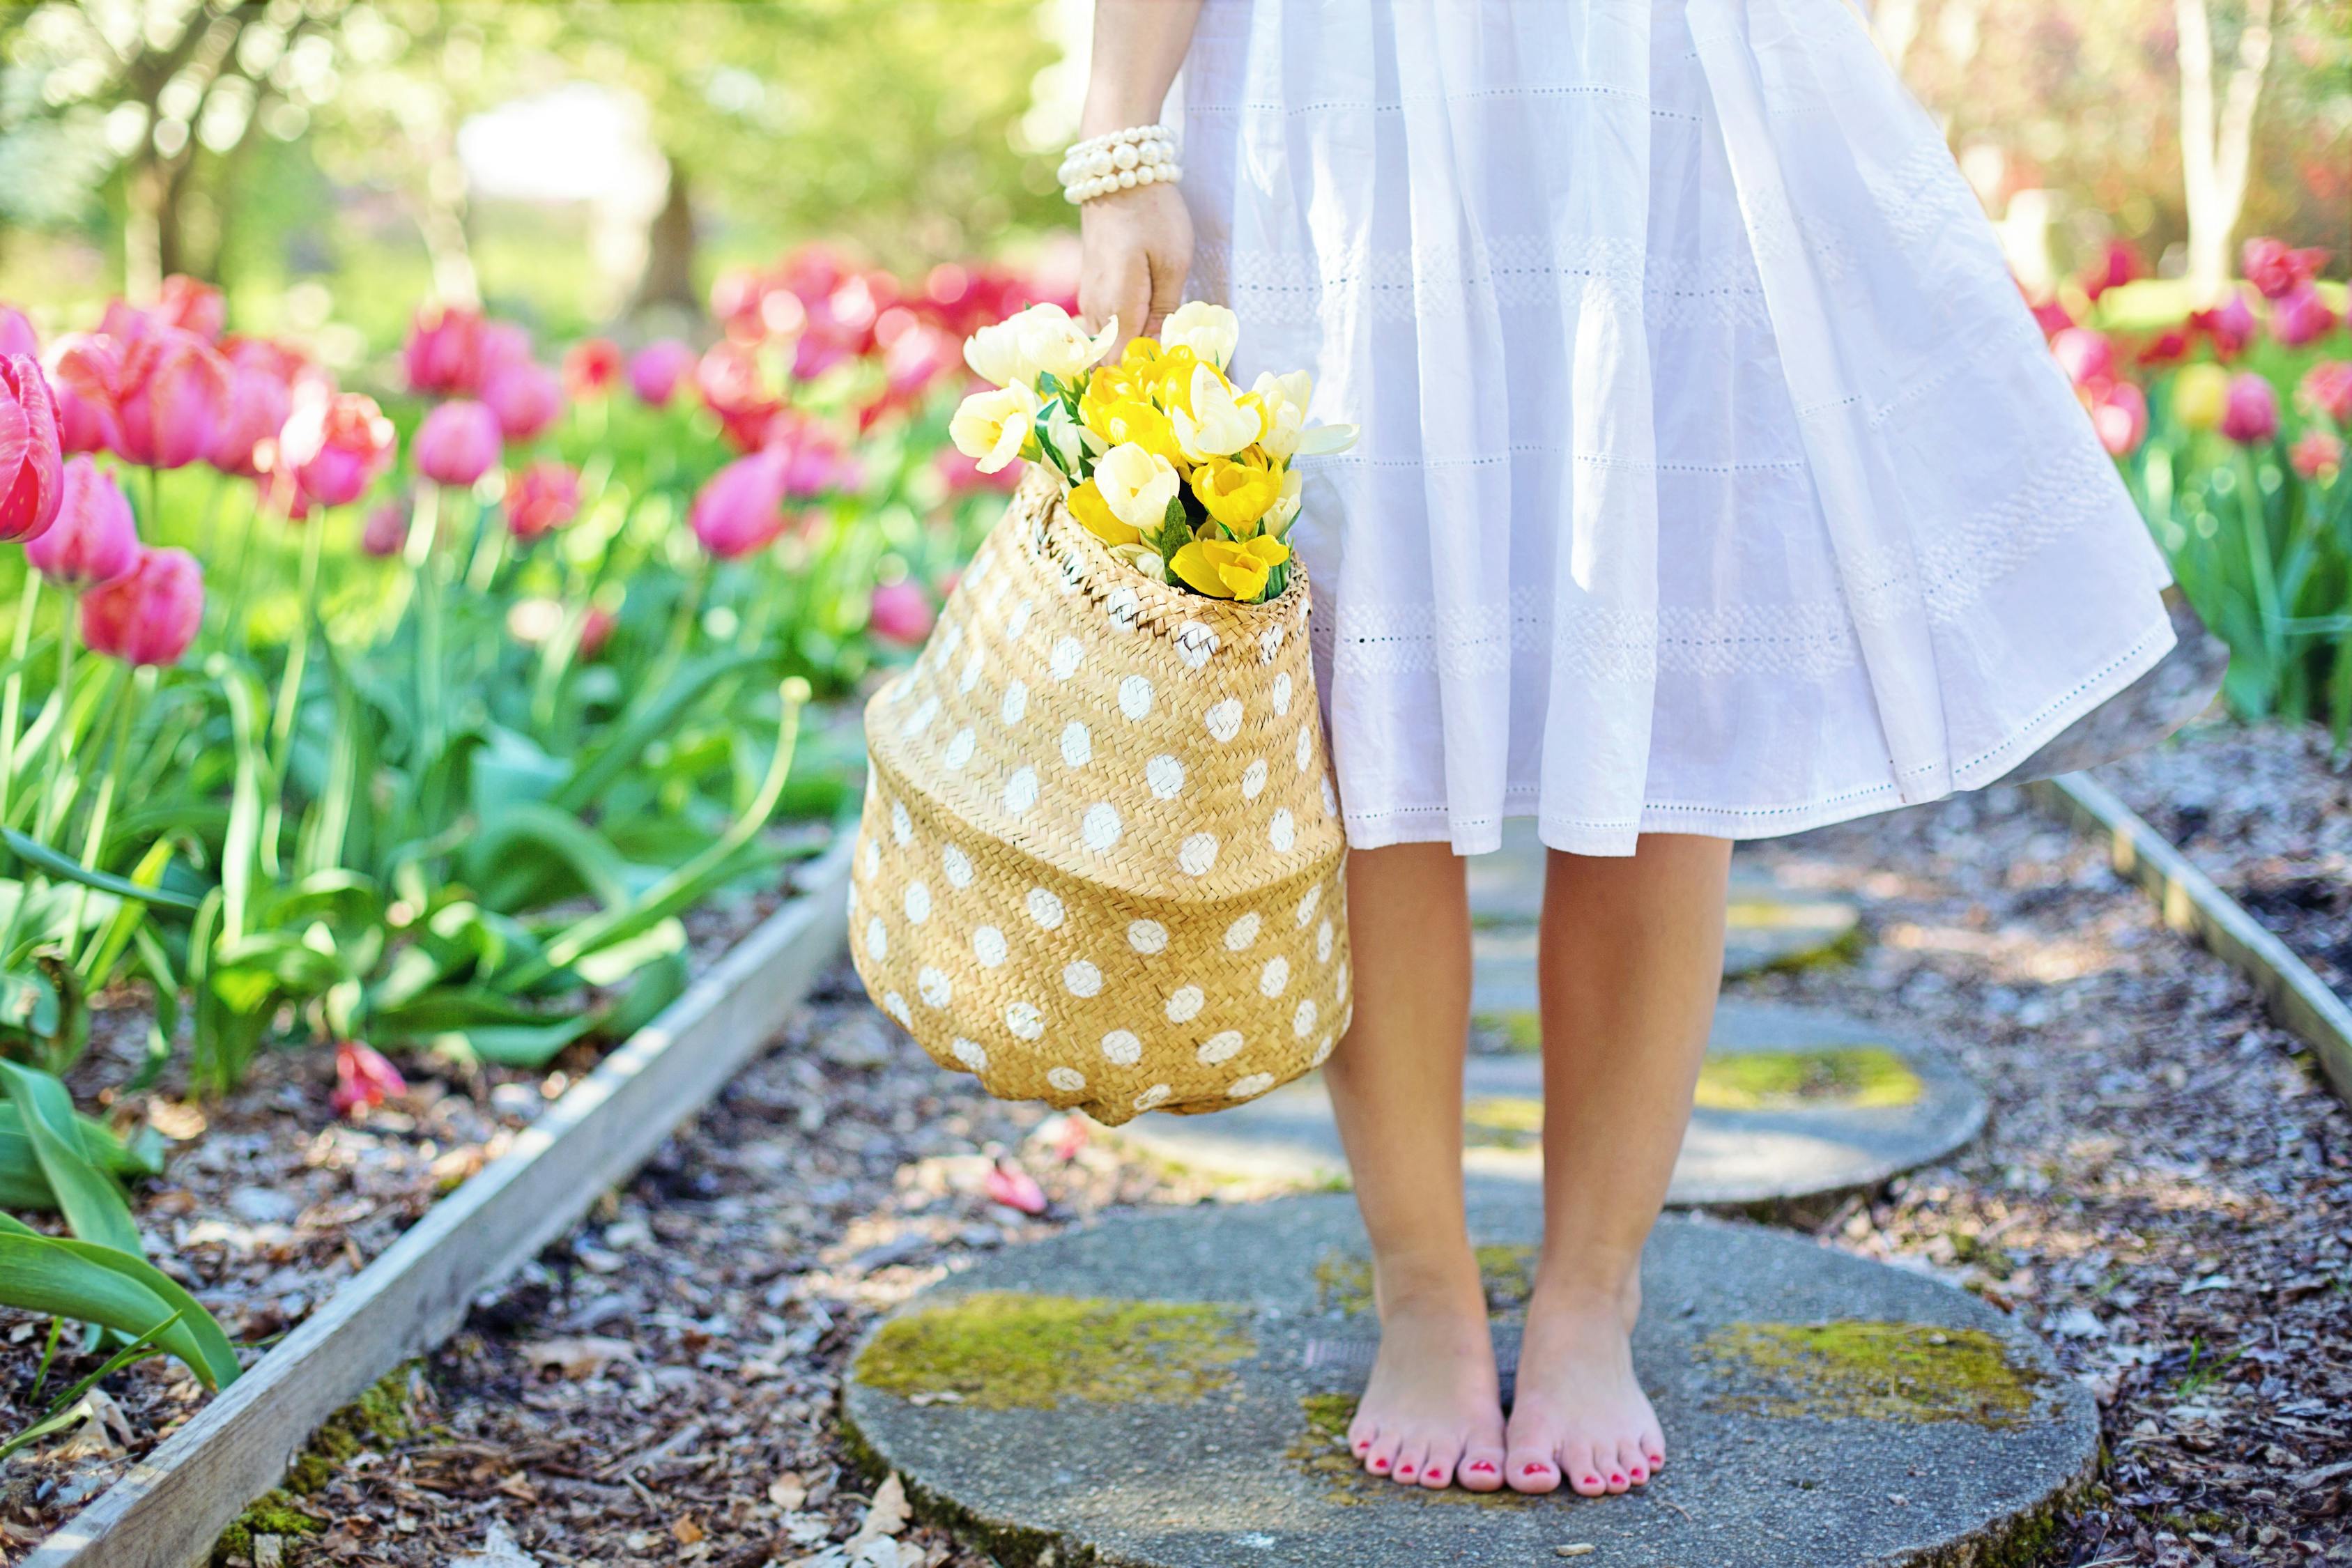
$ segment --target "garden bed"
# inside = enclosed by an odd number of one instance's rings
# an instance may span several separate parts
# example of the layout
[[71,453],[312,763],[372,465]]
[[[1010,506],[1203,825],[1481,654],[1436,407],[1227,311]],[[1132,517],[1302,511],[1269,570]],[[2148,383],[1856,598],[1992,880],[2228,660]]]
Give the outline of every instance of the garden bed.
[[[144,1046],[145,1011],[134,994],[106,1013],[74,1083],[124,1125],[153,1125],[170,1142],[164,1175],[134,1192],[132,1211],[158,1263],[221,1321],[249,1368],[469,1178],[498,1158],[604,1054],[597,1045],[574,1045],[542,1073],[486,1064],[412,1073],[406,1093],[345,1120],[331,1106],[332,1065],[318,1053],[275,1052],[261,1058],[235,1094],[203,1104],[174,1085],[131,1097],[110,1097],[95,1087],[127,1077]],[[180,1362],[156,1358],[109,1377],[96,1417],[68,1437],[17,1456],[0,1480],[0,1563],[8,1563],[125,1474],[211,1402]],[[689,972],[700,980],[787,903],[790,878],[772,889],[717,900],[686,916]],[[32,1395],[46,1342],[43,1320],[0,1310],[0,1431],[19,1428],[40,1412]],[[803,853],[821,846],[833,830],[814,824],[772,834],[779,845]],[[49,1373],[50,1393],[99,1363],[67,1349]]]

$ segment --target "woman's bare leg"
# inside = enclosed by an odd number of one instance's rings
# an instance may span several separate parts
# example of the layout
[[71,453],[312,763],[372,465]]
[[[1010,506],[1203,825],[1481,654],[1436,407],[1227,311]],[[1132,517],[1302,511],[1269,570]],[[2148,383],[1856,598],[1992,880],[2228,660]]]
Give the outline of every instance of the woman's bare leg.
[[1408,1484],[1495,1490],[1503,1483],[1503,1422],[1483,1289],[1466,1231],[1462,1172],[1463,1072],[1471,992],[1470,926],[1462,861],[1444,844],[1412,844],[1352,853],[1347,871],[1355,1006],[1350,1027],[1325,1069],[1370,1241],[1382,1344],[1348,1439],[1368,1471]]
[[1529,1305],[1508,1430],[1507,1480],[1517,1490],[1544,1492],[1562,1485],[1593,1496],[1643,1484],[1665,1458],[1662,1430],[1632,1368],[1628,1341],[1639,1310],[1639,1254],[1660,1212],[1683,1138],[1720,980],[1729,846],[1724,839],[1647,834],[1631,858],[1549,855],[1540,939],[1539,977],[1544,1058],[1545,1237]]

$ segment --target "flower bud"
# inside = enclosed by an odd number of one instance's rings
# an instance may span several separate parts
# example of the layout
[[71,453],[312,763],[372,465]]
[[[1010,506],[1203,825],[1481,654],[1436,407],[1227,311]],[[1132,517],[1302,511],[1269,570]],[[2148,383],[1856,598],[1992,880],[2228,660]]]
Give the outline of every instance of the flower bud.
[[496,416],[499,429],[506,440],[519,442],[532,439],[554,423],[563,408],[563,394],[555,374],[527,360],[500,367],[486,378],[481,397]]
[[912,580],[903,579],[874,589],[869,614],[869,628],[878,639],[897,647],[910,647],[920,644],[930,632],[936,617],[929,596]]
[[674,339],[657,341],[640,351],[629,363],[628,374],[632,390],[640,401],[652,407],[662,408],[671,400],[681,380],[692,371],[698,355],[688,344]]
[[100,469],[87,455],[76,457],[64,466],[61,504],[54,525],[26,543],[26,557],[32,565],[49,580],[85,588],[118,577],[131,567],[141,548],[131,507],[112,477]]
[[31,356],[0,354],[0,541],[32,540],[50,529],[60,510],[63,480],[58,421],[49,382]]
[[142,548],[128,571],[89,591],[81,601],[81,630],[84,642],[93,649],[137,665],[169,665],[176,662],[192,644],[201,625],[204,603],[202,570],[195,558],[184,550]]
[[497,464],[501,455],[501,432],[496,415],[481,403],[461,399],[443,404],[427,415],[414,438],[413,455],[418,470],[437,483],[457,488],[470,488]]
[[579,474],[560,462],[534,462],[517,475],[508,488],[505,502],[507,523],[513,536],[521,542],[534,540],[575,518],[582,504]]

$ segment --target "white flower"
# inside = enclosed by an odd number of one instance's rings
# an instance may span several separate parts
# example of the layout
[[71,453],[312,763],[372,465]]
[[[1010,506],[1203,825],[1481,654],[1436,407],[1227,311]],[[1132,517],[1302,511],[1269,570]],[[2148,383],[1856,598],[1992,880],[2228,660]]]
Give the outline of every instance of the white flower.
[[1047,408],[1040,435],[1041,444],[1049,444],[1052,450],[1061,460],[1060,465],[1066,473],[1076,473],[1085,447],[1082,437],[1082,428],[1063,401],[1056,399]]
[[1002,322],[982,329],[966,341],[965,361],[977,374],[1001,387],[1018,385],[1033,388],[1040,374],[1052,374],[1066,383],[1101,358],[1117,339],[1118,325],[1115,320],[1091,339],[1061,306],[1048,302],[1035,305]]
[[1171,411],[1171,421],[1178,446],[1189,459],[1197,462],[1210,457],[1229,457],[1255,442],[1261,434],[1261,421],[1255,410],[1242,405],[1230,385],[1205,365],[1195,367],[1191,386],[1192,413],[1179,407]]
[[1171,462],[1135,443],[1123,443],[1107,451],[1095,467],[1093,479],[1114,516],[1129,526],[1141,530],[1157,529],[1164,521],[1168,506],[1177,497],[1180,479]]
[[1305,426],[1306,409],[1311,391],[1311,378],[1303,371],[1278,377],[1268,372],[1261,372],[1251,389],[1264,411],[1265,428],[1258,444],[1277,462],[1286,461],[1297,450]]
[[1201,359],[1224,370],[1230,361],[1237,342],[1240,326],[1235,313],[1225,307],[1198,300],[1182,304],[1164,321],[1159,338],[1164,348],[1188,347]]
[[961,453],[973,459],[982,473],[994,473],[1016,458],[1029,435],[1038,405],[1036,395],[1025,385],[1016,384],[995,390],[971,394],[962,401],[950,421],[950,437]]
[[1286,469],[1281,490],[1261,521],[1261,528],[1265,534],[1277,539],[1283,538],[1300,510],[1302,485],[1302,478],[1297,471]]

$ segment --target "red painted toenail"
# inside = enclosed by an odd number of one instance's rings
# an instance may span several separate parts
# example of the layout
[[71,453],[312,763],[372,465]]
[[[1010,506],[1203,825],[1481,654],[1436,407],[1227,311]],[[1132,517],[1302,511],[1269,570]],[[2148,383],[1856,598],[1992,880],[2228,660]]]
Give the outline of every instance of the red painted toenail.
[[1399,1467],[1397,1472],[1400,1476],[1410,1477],[1414,1473],[1413,1467],[1408,1464]]
[[1547,1473],[1549,1467],[1535,1463],[1529,1463],[1523,1468],[1523,1474],[1533,1476]]
[[1493,1464],[1484,1461],[1477,1461],[1466,1468],[1473,1473],[1490,1473],[1494,1468]]
[[1626,1477],[1622,1474],[1612,1472],[1609,1479],[1613,1484],[1623,1484],[1626,1480]]

